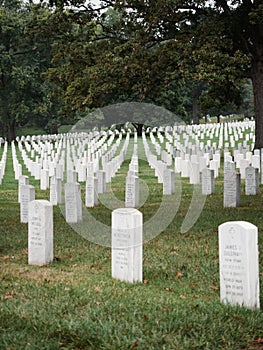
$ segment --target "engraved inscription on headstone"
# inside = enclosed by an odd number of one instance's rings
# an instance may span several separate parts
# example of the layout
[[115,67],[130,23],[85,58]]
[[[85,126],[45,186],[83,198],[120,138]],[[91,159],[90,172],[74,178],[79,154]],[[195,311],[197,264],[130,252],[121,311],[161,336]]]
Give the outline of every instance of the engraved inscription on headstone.
[[48,263],[53,260],[53,208],[50,202],[43,200],[34,200],[29,203],[29,213],[28,236],[28,264],[43,265]]
[[220,274],[220,298],[222,302],[234,305],[236,304],[250,308],[259,308],[259,277],[258,254],[258,231],[256,226],[250,223],[242,221],[234,221],[232,222],[227,222],[219,226],[219,252]]
[[142,219],[142,215],[138,210],[131,208],[120,208],[112,211],[112,277],[118,279],[132,283],[135,282],[142,282],[142,252],[143,246]]

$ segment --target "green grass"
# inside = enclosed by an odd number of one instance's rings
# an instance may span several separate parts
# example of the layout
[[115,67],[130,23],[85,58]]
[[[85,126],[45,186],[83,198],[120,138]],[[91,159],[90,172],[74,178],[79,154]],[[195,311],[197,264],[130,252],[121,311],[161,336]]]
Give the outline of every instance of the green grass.
[[[185,234],[180,234],[180,227],[187,212],[192,195],[192,187],[187,180],[181,180],[182,196],[178,212],[173,221],[161,234],[144,244],[143,283],[130,284],[111,279],[111,249],[92,243],[80,236],[66,224],[59,207],[54,207],[54,261],[47,266],[41,267],[27,265],[27,225],[19,223],[19,206],[17,202],[17,185],[12,168],[11,150],[9,148],[5,176],[0,187],[0,327],[0,349],[16,350],[21,349],[80,349],[181,349],[234,349],[263,349],[263,310],[252,311],[244,308],[222,305],[219,300],[218,225],[229,220],[245,220],[257,225],[259,229],[259,247],[262,252],[262,240],[263,224],[262,220],[263,204],[262,195],[252,196],[244,196],[244,182],[242,188],[241,207],[235,208],[223,209],[223,180],[222,173],[216,181],[216,193],[207,197],[204,209],[196,224]],[[140,164],[140,178],[147,183],[150,195],[141,209],[145,222],[158,210],[163,188],[153,176],[153,172],[142,158]],[[112,189],[118,199],[124,200],[124,185],[130,159],[127,159],[116,176],[112,182]],[[101,205],[89,211],[99,220],[110,225],[110,210]],[[36,185],[36,199],[48,198],[48,191],[39,191],[39,182],[30,179],[30,183]],[[263,306],[262,289],[262,279],[263,257],[260,253],[260,301]],[[131,155],[131,148],[129,148],[127,158]]]

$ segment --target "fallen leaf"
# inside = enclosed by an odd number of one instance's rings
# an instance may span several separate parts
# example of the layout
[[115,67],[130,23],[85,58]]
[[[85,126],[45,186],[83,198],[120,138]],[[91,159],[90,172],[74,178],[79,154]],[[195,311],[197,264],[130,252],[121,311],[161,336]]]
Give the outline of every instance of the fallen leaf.
[[211,285],[210,288],[216,291],[217,290],[220,288],[217,286]]
[[188,285],[191,287],[193,287],[197,285],[197,283],[195,282],[193,282]]
[[133,349],[135,349],[138,345],[138,340],[137,340],[133,343],[132,348]]
[[263,344],[263,338],[259,337],[260,338],[256,339],[255,343],[256,342],[259,344]]
[[166,289],[165,287],[165,290],[170,292],[171,290],[172,292],[172,288],[171,287],[167,287]]
[[5,300],[13,298],[15,295],[15,294],[12,290],[11,292],[5,295],[4,298]]
[[177,279],[178,278],[183,276],[183,274],[182,273],[178,271],[176,274]]
[[183,295],[178,296],[182,299],[186,299],[186,297],[187,296]]
[[9,255],[5,255],[7,256],[3,256],[2,259],[5,260],[9,259]]
[[145,278],[143,281],[144,284],[147,284],[148,282],[147,278],[146,280]]

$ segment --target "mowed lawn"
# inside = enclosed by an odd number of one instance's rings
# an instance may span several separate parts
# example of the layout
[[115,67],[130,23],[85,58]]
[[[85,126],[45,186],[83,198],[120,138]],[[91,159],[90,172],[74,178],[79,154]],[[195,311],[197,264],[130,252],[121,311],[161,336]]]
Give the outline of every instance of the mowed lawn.
[[[146,241],[143,247],[143,283],[130,284],[116,280],[111,277],[111,249],[91,242],[80,235],[66,223],[59,206],[54,206],[54,261],[47,266],[32,266],[27,264],[27,224],[21,224],[17,192],[18,183],[14,178],[12,166],[11,148],[9,146],[5,177],[0,188],[0,342],[0,349],[16,350],[37,349],[145,349],[227,349],[263,349],[263,310],[250,310],[239,307],[227,306],[220,303],[218,247],[218,226],[226,221],[241,220],[250,222],[258,227],[259,237],[260,293],[260,301],[263,306],[263,259],[262,255],[263,239],[263,195],[245,196],[243,179],[241,194],[241,206],[237,208],[223,208],[223,182],[222,169],[216,181],[215,194],[207,196],[204,208],[196,223],[183,235],[180,229],[188,210],[193,193],[193,187],[187,179],[177,179],[181,189],[177,212],[172,221],[164,231],[152,239]],[[162,198],[162,187],[158,182],[142,155],[139,162],[139,176],[148,190],[148,197],[141,209],[145,223],[157,212]],[[124,185],[130,159],[126,159],[110,186],[117,199],[124,200]],[[99,221],[110,227],[111,219],[111,210],[100,204],[88,211]],[[30,178],[30,184],[36,185],[36,199],[49,199],[49,192],[39,190],[39,182]],[[139,138],[139,148],[142,153],[142,143]],[[82,194],[84,203],[84,184],[82,184]],[[130,147],[128,157],[132,155]],[[27,174],[24,167],[23,174]]]

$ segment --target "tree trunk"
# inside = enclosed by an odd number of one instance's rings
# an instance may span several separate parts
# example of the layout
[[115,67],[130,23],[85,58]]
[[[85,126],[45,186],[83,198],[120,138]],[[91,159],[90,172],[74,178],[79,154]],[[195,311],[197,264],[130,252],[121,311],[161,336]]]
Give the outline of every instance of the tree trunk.
[[253,86],[254,102],[255,124],[255,144],[254,149],[259,149],[263,148],[263,62],[259,60],[252,64],[252,80]]
[[198,97],[200,96],[194,96],[193,101],[192,111],[193,113],[193,124],[197,124],[198,126],[199,122],[198,106]]
[[16,133],[15,122],[9,122],[7,125],[7,139],[10,144],[13,140],[15,140],[16,136]]
[[140,138],[142,135],[142,133],[144,124],[138,123],[132,123],[132,124],[135,128],[137,132],[137,134]]

